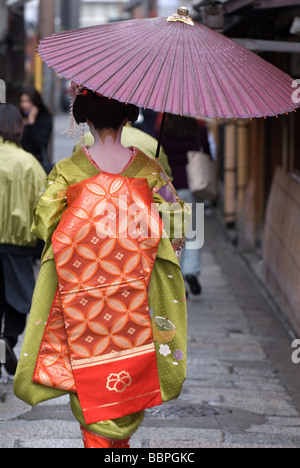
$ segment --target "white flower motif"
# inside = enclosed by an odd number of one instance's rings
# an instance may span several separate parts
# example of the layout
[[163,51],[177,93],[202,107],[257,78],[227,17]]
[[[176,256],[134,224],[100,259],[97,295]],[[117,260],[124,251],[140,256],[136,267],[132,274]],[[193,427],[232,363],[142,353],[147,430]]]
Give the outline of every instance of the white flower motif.
[[168,345],[165,345],[161,344],[159,349],[159,353],[164,356],[167,357],[170,353],[171,355],[171,351]]
[[130,292],[128,291],[124,291],[121,295],[125,297],[126,299],[130,294]]
[[123,254],[119,252],[120,253],[116,253],[118,254],[114,257],[117,258],[115,259],[122,260],[124,256]]
[[97,281],[102,284],[104,284],[106,280],[106,278],[102,276],[100,276]]

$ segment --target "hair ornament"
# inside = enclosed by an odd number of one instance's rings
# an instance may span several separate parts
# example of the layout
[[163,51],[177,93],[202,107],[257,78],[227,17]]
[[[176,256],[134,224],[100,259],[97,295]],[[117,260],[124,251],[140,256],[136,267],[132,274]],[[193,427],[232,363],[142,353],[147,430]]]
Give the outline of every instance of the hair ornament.
[[[66,136],[71,137],[75,143],[79,139],[81,140],[81,144],[84,145],[85,124],[83,123],[79,125],[76,122],[74,118],[73,111],[74,102],[77,96],[82,94],[83,95],[87,95],[89,91],[85,89],[82,85],[77,84],[72,80],[69,92],[70,98],[71,96],[70,103],[70,110],[69,114],[70,116],[69,125],[67,129],[60,134],[64,135],[68,135]],[[86,94],[83,93],[86,91]]]
[[70,95],[72,100],[75,100],[77,96],[83,93],[84,87],[82,85],[78,84],[77,84],[73,81],[72,80],[69,92]]

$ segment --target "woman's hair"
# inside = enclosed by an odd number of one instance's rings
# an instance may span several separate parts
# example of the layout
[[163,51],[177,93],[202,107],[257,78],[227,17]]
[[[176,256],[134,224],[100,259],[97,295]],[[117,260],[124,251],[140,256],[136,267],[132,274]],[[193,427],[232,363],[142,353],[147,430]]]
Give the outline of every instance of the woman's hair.
[[24,128],[23,121],[22,117],[19,111],[14,105],[10,104],[0,104],[0,136],[3,137],[3,142],[8,141],[16,144],[20,146]]
[[139,110],[135,105],[122,103],[118,101],[101,96],[91,91],[85,90],[86,91],[76,97],[73,107],[73,114],[77,124],[84,123],[88,120],[92,122],[96,130],[99,130],[111,128],[117,131],[126,117],[133,124],[138,118],[139,114]]
[[44,103],[42,98],[39,92],[33,87],[29,86],[30,87],[24,87],[21,91],[19,97],[19,101],[22,95],[27,95],[35,106],[39,109],[40,113],[42,113],[50,115],[50,113],[48,109]]

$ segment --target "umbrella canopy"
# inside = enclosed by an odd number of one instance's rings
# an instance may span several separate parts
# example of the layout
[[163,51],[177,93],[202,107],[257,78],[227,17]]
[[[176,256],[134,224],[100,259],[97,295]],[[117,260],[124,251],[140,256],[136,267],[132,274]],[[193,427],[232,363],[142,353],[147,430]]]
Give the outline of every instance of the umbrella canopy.
[[295,90],[292,86],[293,79],[263,59],[224,36],[188,19],[185,10],[179,10],[179,14],[169,18],[155,18],[124,21],[59,33],[42,40],[39,45],[38,51],[42,59],[51,67],[66,78],[109,97],[141,107],[169,113],[210,118],[245,118],[271,116],[291,111],[300,106],[292,101],[292,95]]

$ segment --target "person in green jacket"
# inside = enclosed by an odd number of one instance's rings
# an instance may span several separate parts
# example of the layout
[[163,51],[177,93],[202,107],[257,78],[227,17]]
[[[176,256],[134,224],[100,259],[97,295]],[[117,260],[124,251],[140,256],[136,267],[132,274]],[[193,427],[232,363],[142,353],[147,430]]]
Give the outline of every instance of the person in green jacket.
[[23,333],[26,322],[26,317],[30,310],[32,296],[35,283],[32,258],[34,247],[36,243],[36,238],[30,231],[33,220],[33,213],[35,206],[46,180],[46,175],[43,169],[34,156],[24,151],[20,146],[23,130],[23,123],[21,115],[17,109],[11,104],[0,104],[0,111],[0,245],[0,335],[6,345],[6,362],[4,366],[9,375],[14,375],[17,364],[17,360],[13,350],[18,340],[19,335]]

